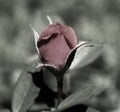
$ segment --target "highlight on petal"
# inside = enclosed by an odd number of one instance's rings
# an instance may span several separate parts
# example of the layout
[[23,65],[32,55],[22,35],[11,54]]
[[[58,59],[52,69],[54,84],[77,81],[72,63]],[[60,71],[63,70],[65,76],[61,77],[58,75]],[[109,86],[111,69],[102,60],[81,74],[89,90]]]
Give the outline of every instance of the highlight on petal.
[[52,19],[51,20],[50,16],[47,15],[47,18],[49,22],[49,24],[53,24]]
[[39,38],[39,35],[37,31],[33,28],[31,24],[29,24],[34,34],[35,46],[37,50],[38,54],[39,52],[39,51],[37,47],[37,42]]

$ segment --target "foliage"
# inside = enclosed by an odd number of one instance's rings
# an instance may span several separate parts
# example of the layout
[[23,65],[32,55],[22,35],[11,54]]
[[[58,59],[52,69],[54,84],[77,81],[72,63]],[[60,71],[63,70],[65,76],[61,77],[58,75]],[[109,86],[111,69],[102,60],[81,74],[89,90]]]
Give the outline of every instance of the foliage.
[[[73,108],[78,105],[78,107],[85,107],[84,112],[87,110],[87,105],[89,108],[89,104],[90,106],[92,100],[104,90],[103,88],[101,89],[96,86],[93,82],[87,81],[87,86],[84,86],[86,84],[83,84],[84,88],[78,87],[80,88],[73,86],[75,87],[71,89],[75,91],[73,91],[69,90],[73,93],[69,94],[66,94],[64,90],[63,93],[62,101],[59,105],[57,102],[57,82],[55,77],[52,73],[47,70],[47,68],[37,67],[36,61],[35,61],[26,69],[20,77],[16,85],[13,96],[12,105],[12,112],[26,112],[29,110],[30,112],[43,111],[51,111],[55,112],[64,111],[66,112],[72,110],[69,108]],[[101,56],[103,48],[104,48],[103,45],[99,45],[91,44],[88,43],[88,46],[85,46],[81,48],[79,46],[78,48],[75,55],[72,63],[70,67],[67,72],[70,76],[71,74],[71,68],[72,70],[73,71],[79,69],[78,71],[74,72],[75,76],[80,75],[81,78],[83,74],[79,74],[79,70],[84,68],[95,61],[96,60]],[[67,82],[68,79],[64,81],[63,86],[65,86],[64,83]],[[36,107],[35,109],[35,105],[39,105]],[[82,109],[78,111],[83,111]],[[77,79],[78,81],[81,79]],[[78,58],[82,57],[81,58],[81,59]],[[70,79],[71,81],[73,80],[71,79]],[[77,88],[76,89],[76,90],[73,89]],[[83,55],[84,57],[81,56]],[[57,109],[56,107],[57,105]]]

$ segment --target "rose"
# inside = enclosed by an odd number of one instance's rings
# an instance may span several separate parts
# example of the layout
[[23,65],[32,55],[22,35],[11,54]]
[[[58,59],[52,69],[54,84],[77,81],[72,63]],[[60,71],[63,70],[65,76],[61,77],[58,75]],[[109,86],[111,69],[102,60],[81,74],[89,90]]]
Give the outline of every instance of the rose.
[[42,33],[40,37],[37,42],[37,45],[39,53],[41,57],[41,59],[43,63],[53,65],[57,67],[58,69],[63,68],[67,59],[67,57],[71,50],[76,46],[77,42],[77,40],[76,35],[74,31],[71,27],[63,25],[59,23],[55,24],[48,25],[48,26]]
[[[34,34],[35,44],[38,54],[40,58],[40,61],[38,65],[37,64],[37,68],[41,68],[45,67],[46,68],[50,71],[57,77],[63,77],[64,73],[70,68],[74,68],[73,67],[76,66],[76,58],[75,60],[74,57],[75,55],[79,53],[78,47],[80,50],[85,47],[90,46],[92,45],[87,45],[88,42],[86,41],[80,41],[77,45],[77,38],[74,30],[69,26],[64,25],[59,23],[53,24],[52,25],[52,21],[49,17],[48,19],[50,23],[43,32],[42,32],[40,36],[30,24],[30,26],[32,29]],[[78,50],[78,53],[75,52]],[[75,65],[74,63],[74,59],[75,61]],[[78,60],[77,62],[79,62]],[[81,58],[80,59],[81,61]],[[72,63],[72,66],[71,65]]]
[[[30,25],[34,33],[35,45],[39,56],[41,60],[37,67],[44,67],[50,70],[55,76],[59,76],[58,74],[62,74],[60,76],[63,76],[66,71],[70,67],[76,53],[77,48],[81,47],[80,48],[80,49],[84,47],[84,45],[85,47],[87,42],[83,41],[80,41],[77,45],[77,38],[74,30],[69,26],[68,26],[58,23],[54,24],[52,24],[48,25],[44,31],[43,31],[40,36],[31,25]],[[72,65],[74,65],[73,63]]]
[[[76,35],[74,31],[71,27],[63,25],[59,23],[55,23],[57,24],[52,24],[48,25],[48,27],[42,32],[40,36],[38,34],[32,27],[31,25],[31,27],[34,33],[35,38],[35,42],[36,48],[43,64],[42,67],[46,67],[47,68],[55,75],[57,79],[58,97],[58,102],[59,104],[62,98],[62,92],[63,80],[63,76],[66,70],[67,67],[68,69],[67,63],[68,62],[69,64],[69,56],[70,58],[73,50],[75,48],[77,43],[77,39]],[[74,52],[73,53],[74,55]]]
[[[32,28],[34,33],[36,49],[37,49],[38,53],[41,58],[42,63],[40,63],[40,68],[44,67],[51,71],[56,77],[57,79],[58,97],[58,102],[60,102],[62,97],[62,91],[63,81],[63,77],[67,69],[69,73],[72,67],[73,68],[72,70],[76,71],[76,68],[80,68],[87,65],[92,62],[97,57],[98,57],[101,51],[101,47],[97,46],[95,48],[92,44],[88,44],[88,42],[86,42],[82,41],[77,44],[77,39],[76,35],[74,31],[71,27],[63,25],[59,23],[55,23],[57,24],[52,24],[48,25],[46,29],[42,32],[40,36],[39,36],[37,32]],[[90,56],[86,55],[85,56],[86,52],[93,56]],[[45,73],[44,71],[43,75]],[[43,70],[42,68],[41,70]],[[46,70],[45,68],[44,70]]]

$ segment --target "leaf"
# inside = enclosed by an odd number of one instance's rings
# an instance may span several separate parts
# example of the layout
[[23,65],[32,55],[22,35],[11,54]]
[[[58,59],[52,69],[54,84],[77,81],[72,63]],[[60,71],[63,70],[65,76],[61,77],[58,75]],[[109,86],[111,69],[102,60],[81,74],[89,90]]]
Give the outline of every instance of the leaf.
[[27,72],[35,72],[37,71],[36,66],[36,62],[35,62],[30,65],[29,66],[23,73],[19,78],[19,79],[16,85],[13,96],[12,105],[12,112],[26,112],[34,102],[34,100],[38,94],[40,90],[39,88],[34,85],[36,84],[34,84],[32,79],[32,75]]
[[97,87],[92,84],[90,85],[89,83],[88,87],[84,88],[84,90],[82,89],[81,91],[81,89],[69,96],[62,102],[60,104],[58,107],[58,110],[56,111],[62,111],[66,109],[76,105],[79,104],[88,104],[90,100],[91,100],[103,90],[96,88]]
[[[102,45],[89,44],[86,46],[87,45],[79,47],[78,47],[74,58],[72,63],[68,71],[68,74],[71,78],[71,92],[72,94],[65,99],[58,107],[58,110],[56,111],[62,111],[73,106],[80,104],[90,105],[90,102],[99,94],[104,90],[104,88],[100,88],[97,86],[96,86],[94,82],[91,82],[90,74],[97,74],[98,72],[94,68],[90,68],[90,67],[86,65],[88,65],[94,62],[98,57],[102,55],[102,51],[104,46]],[[90,72],[87,72],[88,71]]]
[[88,108],[86,112],[101,112],[97,110],[92,108]]
[[10,110],[6,109],[1,109],[0,112],[10,112]]
[[47,18],[49,22],[49,24],[53,24],[52,19],[51,20],[50,16],[47,15]]
[[44,71],[44,77],[43,75],[44,78],[43,79],[44,81],[50,89],[51,89],[55,92],[57,92],[57,81],[55,75],[53,75],[50,71],[46,69],[45,73]]
[[75,69],[83,67],[91,63],[102,54],[103,48],[104,46],[100,44],[97,44],[87,43],[87,45],[85,45],[78,47],[73,60],[71,65],[69,69],[74,69],[75,67]]
[[37,42],[39,38],[39,35],[37,31],[33,28],[31,24],[30,25],[30,26],[34,34],[35,45],[38,55],[39,53],[39,51],[37,46]]
[[65,65],[64,70],[65,71],[69,68],[73,60],[76,53],[76,51],[78,48],[82,48],[81,49],[87,46],[89,46],[87,41],[80,41],[77,46],[73,49],[72,50],[68,55],[65,61]]
[[49,111],[50,110],[50,106],[49,108],[46,104],[42,103],[39,103],[41,104],[35,104],[31,107],[30,112],[39,112],[43,110],[45,110]]

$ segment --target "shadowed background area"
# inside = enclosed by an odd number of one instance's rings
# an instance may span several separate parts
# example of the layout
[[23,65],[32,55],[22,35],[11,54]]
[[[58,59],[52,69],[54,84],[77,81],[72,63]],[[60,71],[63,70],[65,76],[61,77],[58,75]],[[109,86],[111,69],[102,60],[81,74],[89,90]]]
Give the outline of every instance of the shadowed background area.
[[[98,43],[105,43],[109,45],[112,50],[113,54],[108,61],[112,64],[116,63],[116,57],[118,57],[118,61],[119,63],[120,51],[119,49],[120,47],[120,0],[51,0],[0,0],[0,108],[10,108],[11,97],[13,90],[13,88],[20,74],[23,70],[28,65],[35,59],[37,58],[37,53],[34,44],[34,40],[32,31],[29,25],[30,23],[34,27],[39,34],[40,34],[49,22],[46,17],[48,14],[52,19],[54,23],[60,22],[72,27],[76,32],[78,40],[90,40],[94,41]],[[119,74],[117,79],[116,76],[114,80],[119,80]]]

